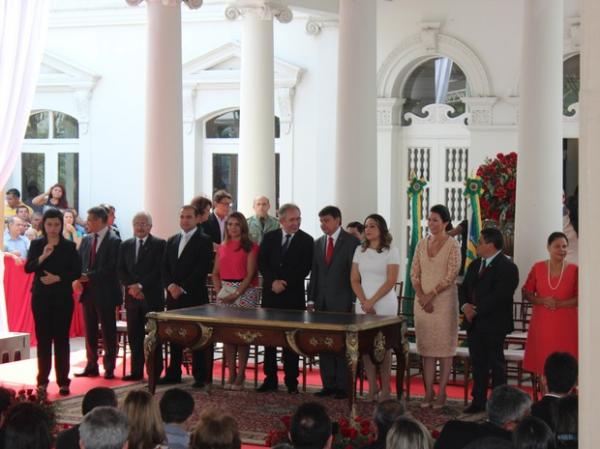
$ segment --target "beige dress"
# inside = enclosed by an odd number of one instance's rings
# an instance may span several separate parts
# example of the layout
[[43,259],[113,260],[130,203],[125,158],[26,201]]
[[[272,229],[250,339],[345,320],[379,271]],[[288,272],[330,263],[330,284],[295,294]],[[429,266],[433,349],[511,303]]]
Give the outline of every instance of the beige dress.
[[458,335],[458,294],[455,281],[460,268],[461,259],[460,246],[456,239],[449,237],[435,257],[429,257],[427,249],[429,238],[421,239],[416,248],[411,269],[411,279],[413,284],[420,283],[422,289],[425,293],[432,291],[435,286],[438,291],[443,290],[433,300],[432,304],[434,309],[432,313],[425,312],[418,303],[418,295],[414,303],[414,313],[417,350],[421,356],[438,358],[453,357],[456,351]]

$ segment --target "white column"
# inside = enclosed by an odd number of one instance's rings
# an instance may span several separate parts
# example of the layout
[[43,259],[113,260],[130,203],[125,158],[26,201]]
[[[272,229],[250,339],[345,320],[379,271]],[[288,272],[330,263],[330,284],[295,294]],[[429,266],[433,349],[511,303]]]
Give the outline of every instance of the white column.
[[[178,231],[178,218],[179,209],[183,204],[183,136],[182,113],[182,70],[181,41],[181,0],[147,0],[148,25],[147,29],[146,112],[144,175],[144,207],[153,216],[153,234],[162,237],[166,237]],[[186,0],[189,8],[197,8],[202,4],[202,0]],[[125,0],[132,5],[140,4],[142,0]]]
[[275,204],[275,180],[274,131],[274,61],[273,38],[273,18],[277,17],[280,22],[287,23],[292,19],[291,10],[277,2],[260,0],[246,0],[227,7],[225,14],[228,19],[234,20],[242,16],[241,55],[240,115],[240,145],[238,157],[238,202],[237,209],[249,216],[252,212],[253,199],[258,196],[267,196],[270,200],[271,204]]
[[377,204],[377,178],[376,75],[376,3],[372,0],[340,0],[339,5],[339,36],[337,130],[335,187],[336,205],[340,207],[344,216],[361,221],[370,213],[376,212]]
[[519,142],[517,177],[517,198],[515,224],[515,259],[523,281],[529,270],[535,261],[547,258],[546,239],[551,232],[562,230],[562,92],[563,0],[529,0],[524,3],[524,14],[521,70]]
[[600,154],[597,144],[600,140],[600,49],[597,44],[600,39],[600,3],[596,0],[583,0],[581,17],[583,21],[583,42],[581,54],[581,81],[580,100],[581,106],[579,160],[579,240],[579,396],[579,447],[584,448],[600,447],[600,434],[598,430],[598,404],[600,400],[600,384],[597,379],[600,368],[600,351],[597,343],[600,339],[600,327],[598,321],[600,314],[600,304],[597,297],[597,278],[600,265],[600,239],[597,228],[600,221],[600,203],[597,196],[600,191]]

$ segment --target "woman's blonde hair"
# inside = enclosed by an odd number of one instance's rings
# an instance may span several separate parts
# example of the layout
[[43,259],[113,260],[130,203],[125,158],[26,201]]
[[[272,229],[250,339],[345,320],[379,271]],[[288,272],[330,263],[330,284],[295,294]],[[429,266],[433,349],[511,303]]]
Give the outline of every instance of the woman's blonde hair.
[[213,409],[205,410],[199,417],[198,421],[190,436],[190,449],[241,449],[241,441],[237,423],[232,416]]
[[418,421],[410,417],[402,416],[397,419],[392,425],[387,433],[386,444],[386,449],[431,449],[433,446],[433,441],[430,433],[424,425]]
[[127,417],[129,424],[128,449],[154,449],[156,445],[162,444],[166,441],[166,437],[163,424],[158,406],[153,397],[149,392],[142,390],[135,390],[129,392],[124,400],[123,411]]

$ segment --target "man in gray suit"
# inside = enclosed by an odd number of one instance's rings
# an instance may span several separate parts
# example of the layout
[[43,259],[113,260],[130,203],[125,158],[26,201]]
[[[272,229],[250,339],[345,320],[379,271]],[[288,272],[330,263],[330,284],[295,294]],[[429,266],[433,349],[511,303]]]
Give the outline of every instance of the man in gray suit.
[[[357,238],[344,231],[341,225],[341,210],[334,206],[327,206],[319,212],[321,228],[325,234],[315,241],[311,274],[308,290],[308,310],[335,312],[353,313],[353,309],[355,298],[350,281],[350,275],[353,257],[356,248],[360,243]],[[339,399],[347,398],[348,372],[345,357],[333,354],[321,353],[319,357],[320,369],[323,387],[316,395],[321,397],[332,396]]]

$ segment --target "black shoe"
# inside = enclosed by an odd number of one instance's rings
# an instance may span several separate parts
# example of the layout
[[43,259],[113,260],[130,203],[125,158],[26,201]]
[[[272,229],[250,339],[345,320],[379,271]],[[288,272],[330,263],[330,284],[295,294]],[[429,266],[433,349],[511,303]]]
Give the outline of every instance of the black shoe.
[[262,393],[266,392],[275,391],[279,388],[278,387],[277,385],[271,385],[264,383],[256,389],[257,392]]
[[178,378],[174,377],[166,376],[157,380],[157,384],[160,385],[165,385],[181,383],[182,382],[181,377]]
[[122,377],[122,380],[125,381],[136,381],[143,380],[143,376],[142,375],[138,375],[130,374],[131,375],[126,375]]
[[337,390],[334,395],[334,399],[340,399],[338,400],[344,399],[348,399],[348,394],[346,390]]
[[194,381],[191,387],[197,389],[204,389],[207,385],[205,382],[199,381]]
[[59,389],[59,395],[62,396],[67,396],[71,393],[70,392],[69,386],[60,386]]
[[299,391],[297,387],[289,387],[287,388],[288,394],[296,395],[299,394]]
[[475,403],[471,403],[470,405],[463,410],[463,413],[468,414],[474,414],[481,413],[485,411],[485,406],[480,405]]
[[99,373],[98,369],[89,369],[87,368],[83,371],[78,373],[74,373],[75,378],[76,377],[98,377]]
[[108,380],[116,379],[113,371],[106,371],[104,374],[104,378]]
[[336,394],[336,390],[327,388],[324,388],[319,391],[314,393],[314,396],[319,397],[324,397],[333,396]]

